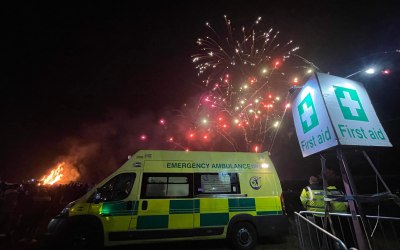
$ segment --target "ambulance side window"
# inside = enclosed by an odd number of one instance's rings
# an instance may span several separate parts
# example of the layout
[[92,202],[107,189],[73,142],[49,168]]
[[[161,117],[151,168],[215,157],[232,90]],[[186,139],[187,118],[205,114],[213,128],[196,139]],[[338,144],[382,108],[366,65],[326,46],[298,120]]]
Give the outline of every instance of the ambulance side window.
[[141,198],[149,198],[147,199],[156,198],[187,198],[192,197],[192,192],[193,188],[191,178],[192,180],[192,175],[188,174],[169,174],[149,173],[143,175],[143,179],[141,193]]
[[98,190],[97,195],[99,200],[104,202],[111,201],[116,201],[124,199],[129,195],[132,189],[135,179],[136,174],[134,173],[124,173],[114,177],[101,187]]
[[195,181],[195,195],[204,194],[240,194],[240,187],[237,173],[195,173],[194,177]]

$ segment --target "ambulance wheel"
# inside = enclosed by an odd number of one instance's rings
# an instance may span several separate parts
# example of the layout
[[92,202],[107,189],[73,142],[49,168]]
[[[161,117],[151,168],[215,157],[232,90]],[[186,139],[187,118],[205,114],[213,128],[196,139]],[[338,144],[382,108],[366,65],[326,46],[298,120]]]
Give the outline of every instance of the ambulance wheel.
[[248,250],[254,248],[257,242],[257,234],[256,230],[252,224],[248,222],[237,222],[232,228],[230,232],[230,236],[229,238],[234,249],[239,250]]

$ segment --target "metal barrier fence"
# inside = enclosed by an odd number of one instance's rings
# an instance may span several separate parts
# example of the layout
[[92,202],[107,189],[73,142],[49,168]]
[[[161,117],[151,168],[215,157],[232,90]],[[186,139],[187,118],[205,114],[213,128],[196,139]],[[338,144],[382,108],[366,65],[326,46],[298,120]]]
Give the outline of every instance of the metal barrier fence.
[[347,246],[337,237],[326,230],[322,229],[323,221],[323,217],[316,216],[312,213],[308,213],[303,215],[303,211],[299,213],[295,212],[295,217],[300,249],[309,250],[317,249],[315,250],[324,249],[339,249],[348,250]]
[[[350,214],[330,213],[330,221],[325,218],[323,212],[316,212],[302,211],[298,213],[295,211],[295,217],[300,249],[352,249],[357,248],[355,232],[353,228]],[[400,249],[400,218],[393,217],[371,216],[367,215],[368,230],[371,234],[370,236],[372,249],[377,250],[383,250]],[[326,230],[322,228],[325,222],[326,224]]]

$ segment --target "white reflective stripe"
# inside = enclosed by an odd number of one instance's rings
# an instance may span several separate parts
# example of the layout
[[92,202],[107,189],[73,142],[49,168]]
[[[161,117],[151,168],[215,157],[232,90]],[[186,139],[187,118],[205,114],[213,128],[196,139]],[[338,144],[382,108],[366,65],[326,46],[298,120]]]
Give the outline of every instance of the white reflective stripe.
[[308,185],[307,188],[309,192],[310,200],[313,200],[313,194],[311,189]]

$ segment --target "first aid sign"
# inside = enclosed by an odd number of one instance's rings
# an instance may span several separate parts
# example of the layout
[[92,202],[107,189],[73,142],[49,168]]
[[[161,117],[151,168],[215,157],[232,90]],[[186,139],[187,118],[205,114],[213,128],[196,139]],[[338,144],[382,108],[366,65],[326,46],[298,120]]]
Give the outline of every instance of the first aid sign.
[[315,73],[306,83],[298,94],[293,103],[293,108],[292,113],[301,150],[304,157],[338,145],[359,146],[377,146],[390,147],[392,146],[374,110],[367,93],[362,84],[351,80],[321,73]]
[[292,112],[297,135],[302,153],[304,157],[338,145],[338,142],[333,128],[328,115],[316,75],[309,78],[309,79],[298,94],[293,103]]

